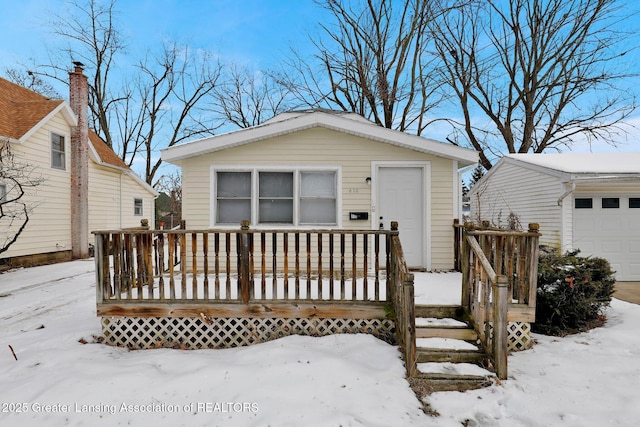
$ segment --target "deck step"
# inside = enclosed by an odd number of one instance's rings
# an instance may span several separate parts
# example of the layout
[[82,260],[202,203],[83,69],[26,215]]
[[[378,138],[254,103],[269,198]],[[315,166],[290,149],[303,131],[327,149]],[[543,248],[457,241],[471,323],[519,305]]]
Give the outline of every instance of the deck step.
[[450,391],[462,391],[473,390],[487,387],[492,385],[493,383],[492,377],[488,376],[455,375],[434,373],[418,373],[417,377],[427,381],[427,385],[433,392]]
[[467,327],[455,326],[440,326],[436,327],[432,326],[426,327],[420,327],[416,326],[416,338],[444,338],[468,341],[475,341],[478,337],[475,331]]
[[469,325],[465,322],[450,318],[430,318],[416,317],[415,321],[416,327],[429,327],[450,326],[469,327]]
[[494,382],[495,374],[483,368],[490,365],[489,358],[478,343],[478,335],[468,323],[468,317],[462,307],[457,305],[442,306],[426,305],[415,305],[417,377],[425,381],[427,386],[433,391],[463,391],[477,389],[489,386]]
[[416,305],[414,309],[416,317],[429,318],[449,318],[464,321],[468,320],[466,314],[462,307],[458,305]]
[[416,351],[417,363],[438,362],[465,363],[472,363],[480,365],[487,365],[487,355],[478,350],[459,350],[437,349],[418,348]]

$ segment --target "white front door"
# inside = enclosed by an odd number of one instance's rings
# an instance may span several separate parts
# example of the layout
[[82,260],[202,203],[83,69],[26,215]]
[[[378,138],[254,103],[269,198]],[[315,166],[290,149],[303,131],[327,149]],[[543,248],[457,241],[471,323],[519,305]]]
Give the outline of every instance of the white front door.
[[377,171],[377,223],[382,224],[384,229],[390,229],[390,221],[397,221],[399,225],[400,238],[405,259],[409,267],[418,268],[427,267],[425,261],[425,197],[424,180],[425,169],[421,167],[407,166],[380,166]]

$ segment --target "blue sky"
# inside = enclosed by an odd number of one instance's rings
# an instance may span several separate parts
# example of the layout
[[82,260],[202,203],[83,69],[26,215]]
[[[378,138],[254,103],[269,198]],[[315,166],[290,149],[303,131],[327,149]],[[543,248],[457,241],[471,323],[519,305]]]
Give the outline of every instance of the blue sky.
[[[257,69],[275,66],[287,53],[291,45],[303,51],[310,49],[309,34],[318,32],[318,23],[323,17],[323,10],[310,0],[118,0],[118,24],[126,38],[133,59],[140,58],[146,50],[165,39],[186,43],[193,49],[205,49],[217,53],[223,63],[232,62]],[[46,61],[48,47],[56,46],[47,26],[52,18],[51,10],[62,14],[66,5],[65,0],[0,0],[0,75],[4,74],[4,70],[20,64],[30,64],[29,58],[37,58],[42,62]],[[640,1],[628,0],[628,13],[635,16],[625,23],[625,28],[640,28]],[[616,149],[620,151],[640,151],[640,129],[631,129],[631,137]],[[606,144],[582,145],[574,146],[573,151],[610,151],[615,150]],[[640,52],[637,48],[625,58],[631,66],[630,72],[639,73]],[[425,136],[442,140],[447,136],[435,128]],[[640,32],[629,41],[630,45],[640,46]],[[640,77],[636,83],[632,81],[629,87],[640,88]],[[640,112],[634,122],[640,126]]]
[[[252,64],[258,67],[265,67],[270,65],[287,50],[290,45],[304,47],[308,42],[307,33],[315,31],[321,11],[311,0],[119,0],[117,6],[120,13],[116,16],[119,25],[127,39],[127,43],[132,52],[142,52],[153,44],[166,39],[187,43],[190,47],[207,49],[238,62]],[[66,4],[65,0],[0,0],[0,26],[2,33],[0,40],[0,70],[9,67],[16,62],[26,62],[29,57],[46,58],[46,46],[51,44],[51,35],[48,29],[52,11],[59,13],[65,10]]]

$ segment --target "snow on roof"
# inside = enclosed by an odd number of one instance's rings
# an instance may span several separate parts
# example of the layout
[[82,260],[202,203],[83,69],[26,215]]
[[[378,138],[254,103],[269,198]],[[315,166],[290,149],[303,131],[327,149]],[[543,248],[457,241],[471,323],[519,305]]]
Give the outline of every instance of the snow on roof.
[[519,161],[567,173],[640,173],[640,152],[607,152],[605,153],[569,153],[535,154],[530,153],[524,154],[508,154],[505,157]]

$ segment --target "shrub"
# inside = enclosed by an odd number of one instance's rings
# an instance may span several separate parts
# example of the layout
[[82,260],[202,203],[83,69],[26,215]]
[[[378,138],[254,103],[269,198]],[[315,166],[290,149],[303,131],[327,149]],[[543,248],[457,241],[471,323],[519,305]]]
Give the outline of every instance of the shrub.
[[615,278],[607,260],[602,258],[578,256],[579,250],[561,255],[557,252],[543,253],[539,260],[536,309],[536,322],[532,327],[532,331],[550,335],[563,335],[587,330],[600,325],[604,319],[603,310],[609,306],[614,289]]

